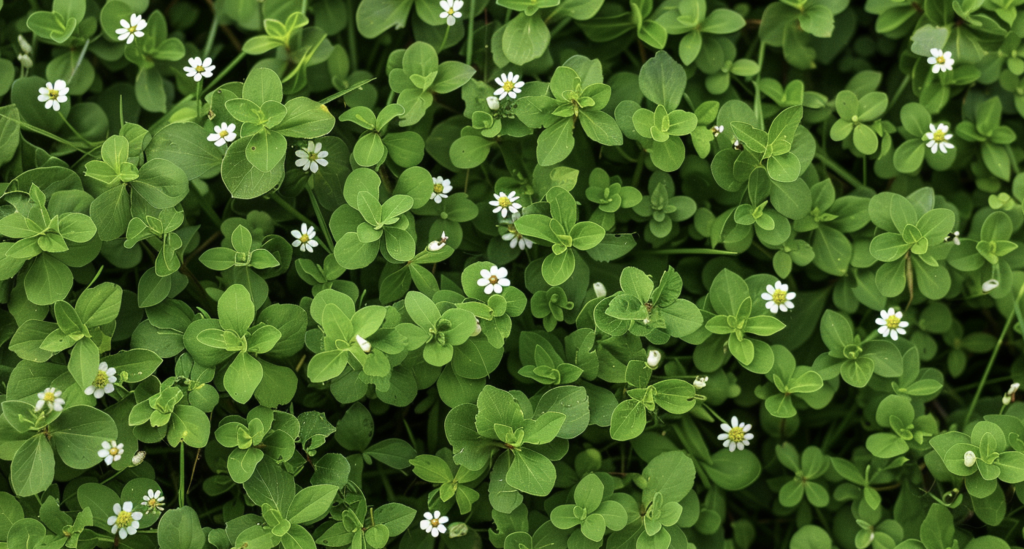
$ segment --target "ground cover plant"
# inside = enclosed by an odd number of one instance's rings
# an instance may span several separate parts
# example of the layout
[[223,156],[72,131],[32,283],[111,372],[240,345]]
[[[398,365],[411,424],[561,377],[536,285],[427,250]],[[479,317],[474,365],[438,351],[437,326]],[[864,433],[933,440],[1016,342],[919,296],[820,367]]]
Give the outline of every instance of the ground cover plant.
[[0,546],[14,548],[311,549],[316,548],[699,549],[1002,549],[1024,546],[1024,405],[1015,400],[1024,375],[1023,234],[1024,64],[1022,0],[790,0],[754,2],[678,0],[0,0]]

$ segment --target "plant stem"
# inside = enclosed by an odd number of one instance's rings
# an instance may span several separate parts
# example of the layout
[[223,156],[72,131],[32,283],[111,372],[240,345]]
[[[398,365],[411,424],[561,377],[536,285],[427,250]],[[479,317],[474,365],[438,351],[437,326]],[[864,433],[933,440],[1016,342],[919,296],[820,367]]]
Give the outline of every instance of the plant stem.
[[104,485],[111,480],[115,478],[120,474],[127,469],[123,469],[114,473],[113,475],[99,483],[102,485]]
[[1015,296],[1014,306],[1016,314],[1010,314],[1007,318],[1001,333],[991,353],[990,358],[977,389],[968,409],[962,425],[965,426],[969,423],[981,394],[985,387],[987,379],[995,362],[999,350],[1014,320],[1018,318],[1019,312],[1019,303],[1024,294],[1024,284]]
[[356,49],[356,41],[355,8],[356,2],[348,2],[348,19],[347,34],[351,71],[353,72],[358,70],[358,57]]
[[451,26],[446,26],[445,33],[440,46],[438,49],[438,52],[442,51],[445,47],[446,42],[449,35],[450,30]]
[[[215,222],[217,227],[219,228],[222,221],[220,216],[213,209],[209,201],[200,195],[200,199],[199,200],[200,206],[209,217]],[[194,181],[191,183],[198,193],[199,189],[196,183]],[[209,198],[212,198],[212,190],[209,193]]]
[[203,80],[201,78],[196,84],[196,115],[197,121],[201,126],[203,122],[202,120],[203,116],[202,109],[203,102],[201,93]]
[[57,111],[61,118],[64,122],[67,127],[73,132],[75,136],[79,139],[85,144],[90,147],[94,145],[92,142],[85,138],[72,126],[63,113]]
[[754,103],[754,107],[755,115],[758,121],[761,130],[765,130],[765,125],[762,110],[760,83],[761,75],[763,68],[763,64],[766,47],[766,44],[762,41],[759,46],[758,61],[758,73],[754,83],[755,92]]
[[319,204],[312,189],[307,188],[308,194],[312,203],[321,230],[322,240],[326,250],[329,254],[333,253],[334,244],[327,225],[324,220]]
[[215,89],[217,85],[237,64],[241,62],[243,58],[247,55],[245,52],[240,52],[229,64],[216,75],[210,85],[210,89]]
[[473,48],[473,41],[475,9],[475,0],[470,0],[470,7],[468,17],[468,28],[467,32],[468,36],[466,59],[466,64],[472,66]]
[[316,225],[316,223],[300,212],[294,207],[286,201],[277,193],[271,193],[270,196],[277,204],[297,218],[308,225]]
[[178,507],[184,507],[185,489],[184,481],[185,463],[185,446],[184,442],[180,442],[180,461],[179,484],[179,496]]
[[882,116],[888,113],[890,109],[894,106],[901,95],[909,83],[910,81],[910,74],[904,75],[904,77],[896,92],[894,94]]
[[672,248],[668,249],[659,249],[648,252],[655,255],[713,255],[732,256],[737,255],[737,252],[722,250],[702,248]]
[[829,169],[849,184],[859,189],[865,189],[867,187],[847,170],[829,157],[823,149],[819,149],[815,154],[815,158],[821,161]]
[[77,71],[82,62],[90,44],[90,38],[87,38],[82,50],[81,51],[74,67],[71,72],[70,76],[68,78],[68,82],[70,83]]
[[203,51],[202,57],[209,57],[210,52],[212,49],[214,39],[216,36],[219,20],[218,13],[215,11],[211,20],[210,27],[205,45]]

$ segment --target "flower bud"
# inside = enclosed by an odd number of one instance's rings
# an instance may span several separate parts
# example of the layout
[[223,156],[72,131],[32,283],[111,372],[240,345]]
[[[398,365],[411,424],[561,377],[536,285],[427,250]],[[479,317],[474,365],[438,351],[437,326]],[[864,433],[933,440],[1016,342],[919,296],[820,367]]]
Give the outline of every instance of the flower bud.
[[700,376],[696,378],[693,384],[696,389],[702,389],[706,387],[709,377],[707,376]]
[[959,238],[960,234],[960,232],[958,231],[954,231],[953,236],[953,241],[955,245],[959,246],[961,243]]
[[1010,404],[1014,400],[1014,396],[1021,384],[1014,382],[1007,391],[1002,398],[1002,404],[1005,406]]
[[964,455],[964,463],[965,467],[973,467],[977,461],[977,457],[973,451],[968,450]]
[[593,288],[597,298],[603,298],[607,296],[607,290],[605,286],[602,282],[593,282]]
[[999,287],[999,281],[995,279],[991,279],[986,281],[981,285],[982,291],[986,294],[994,290]]
[[372,346],[370,342],[358,335],[356,335],[356,340],[359,346],[363,351],[365,353],[370,353],[372,350]]
[[475,318],[476,324],[474,331],[470,337],[474,337],[478,335],[482,332],[482,327],[479,318],[477,318],[476,320]]
[[137,466],[141,465],[144,461],[146,456],[146,452],[140,450],[133,456],[132,461],[133,466]]
[[443,230],[440,240],[432,241],[428,246],[428,250],[432,252],[436,252],[441,250],[445,246],[448,238]]
[[497,97],[492,95],[486,98],[486,104],[492,111],[496,111],[500,109],[500,102]]
[[35,65],[30,55],[24,54],[18,54],[17,58],[21,65],[26,69],[30,69]]
[[662,354],[658,349],[653,349],[649,351],[647,359],[647,365],[651,368],[656,368],[660,363],[662,359]]
[[23,53],[27,55],[32,53],[33,50],[31,45],[23,36],[19,34],[17,38],[19,45]]

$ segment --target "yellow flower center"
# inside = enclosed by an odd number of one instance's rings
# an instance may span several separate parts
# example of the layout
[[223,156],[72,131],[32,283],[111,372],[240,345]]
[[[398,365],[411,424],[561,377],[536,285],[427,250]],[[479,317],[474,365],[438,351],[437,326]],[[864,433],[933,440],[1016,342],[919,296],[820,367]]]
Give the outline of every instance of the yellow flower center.
[[55,401],[55,394],[52,392],[48,391],[44,393],[43,398],[44,401],[52,403]]
[[147,505],[151,508],[156,508],[159,504],[158,500],[156,498],[152,498],[147,501]]
[[310,239],[308,235],[304,234],[298,239],[303,243],[307,243]]
[[500,197],[498,200],[498,205],[503,208],[508,208],[512,203],[510,199],[506,197]]
[[128,32],[131,33],[135,33],[136,31],[137,26],[132,26],[128,28]]
[[308,151],[308,158],[310,162],[314,162],[316,161],[318,157],[316,152]]
[[106,372],[100,371],[97,375],[94,381],[93,386],[99,389],[105,388],[108,384],[109,378]]
[[119,454],[120,450],[116,446],[112,446],[109,451],[110,456],[115,456]]
[[728,433],[728,439],[733,442],[738,443],[743,441],[745,433],[742,427],[737,426],[730,429]]
[[939,129],[933,132],[933,140],[937,142],[940,142],[945,141],[945,137],[946,135],[945,131]]
[[772,295],[772,301],[775,303],[780,305],[786,302],[786,296],[787,292],[780,289],[776,289]]
[[433,192],[437,194],[441,194],[444,192],[444,188],[443,184],[434,184],[433,187]]
[[514,224],[509,224],[507,227],[508,232],[512,234],[517,238],[522,238],[522,236],[516,228]]
[[132,521],[131,513],[128,511],[121,511],[117,516],[115,524],[118,528],[126,528],[131,525]]
[[895,315],[890,315],[886,320],[886,326],[890,329],[894,329],[899,328],[900,318]]
[[495,285],[499,283],[499,280],[497,276],[493,275],[491,275],[488,280],[491,285]]
[[453,8],[449,8],[447,12],[449,15],[453,15],[455,11]]
[[503,84],[503,88],[505,92],[510,92],[514,89],[515,85],[512,81],[507,81]]
[[219,132],[220,137],[222,137],[223,138],[227,136],[229,132],[227,130],[223,130]]
[[48,91],[49,98],[52,100],[56,100],[59,96],[59,92],[54,89],[52,89]]
[[197,72],[203,72],[204,68],[202,65],[198,65],[194,67],[194,70]]
[[430,519],[430,523],[433,527],[437,527],[440,523],[439,519],[434,518],[436,519]]
[[944,57],[945,56],[938,56],[936,59],[937,64],[944,64],[946,61]]

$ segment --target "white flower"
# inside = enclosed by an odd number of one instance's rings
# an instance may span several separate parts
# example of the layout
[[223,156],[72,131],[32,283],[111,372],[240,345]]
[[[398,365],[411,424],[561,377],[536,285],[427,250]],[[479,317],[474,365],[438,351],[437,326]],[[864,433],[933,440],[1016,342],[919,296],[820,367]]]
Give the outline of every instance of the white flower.
[[95,397],[97,401],[103,398],[107,394],[114,392],[114,385],[117,381],[116,372],[114,368],[108,366],[107,362],[101,362],[98,368],[98,372],[93,383],[84,389],[84,393]]
[[734,150],[741,151],[743,150],[743,146],[741,142],[737,139],[735,139],[732,144],[734,149]]
[[876,323],[879,327],[877,332],[884,337],[889,337],[894,341],[898,340],[898,335],[905,335],[907,330],[903,329],[909,326],[908,321],[902,321],[903,313],[895,311],[892,307],[887,310],[881,310],[879,319],[876,319]]
[[656,349],[653,349],[649,351],[646,361],[648,367],[652,368],[656,368],[660,363],[662,359],[662,352]]
[[507,195],[503,192],[498,193],[494,195],[495,200],[490,201],[489,204],[495,208],[491,211],[494,213],[501,212],[503,218],[508,216],[509,213],[516,214],[522,207],[522,205],[516,202],[520,199],[516,195],[515,191],[513,191]]
[[428,250],[432,252],[436,252],[441,250],[445,246],[448,238],[443,230],[442,234],[439,240],[432,241],[428,246]]
[[299,150],[295,153],[298,158],[295,163],[296,166],[301,168],[305,171],[310,171],[315,174],[321,166],[327,166],[328,162],[324,159],[328,156],[328,151],[322,150],[322,143],[318,142],[308,141],[307,147]]
[[478,281],[478,286],[484,287],[485,294],[502,293],[503,287],[510,286],[507,269],[502,267],[493,266],[489,269],[484,269],[480,271],[481,278]]
[[123,443],[118,443],[114,440],[102,442],[102,449],[98,451],[98,456],[102,458],[107,465],[112,465],[112,463],[121,459],[123,452]]
[[603,298],[607,296],[607,290],[605,286],[602,282],[594,282],[592,286],[594,291],[597,298]]
[[984,293],[988,293],[994,290],[999,287],[999,281],[995,279],[990,279],[981,284],[981,288]]
[[733,416],[731,420],[731,426],[725,423],[719,424],[724,433],[718,435],[718,440],[723,441],[723,447],[729,448],[730,452],[734,452],[737,449],[741,450],[750,445],[750,440],[754,439],[754,435],[749,432],[752,426],[743,422],[739,422],[737,417]]
[[30,69],[34,66],[34,62],[29,54],[23,54],[18,54],[17,58],[20,64],[26,69]]
[[207,138],[209,142],[214,142],[215,145],[219,147],[227,143],[233,142],[237,136],[235,132],[236,128],[235,124],[224,123],[214,127],[214,133],[211,133]]
[[45,103],[44,109],[51,109],[55,111],[59,111],[62,103],[65,103],[68,99],[69,88],[64,80],[58,80],[54,83],[47,82],[45,86],[38,89],[39,94],[38,101]]
[[489,109],[493,111],[496,111],[500,109],[500,101],[497,97],[493,96],[488,96],[486,99],[486,103]]
[[503,100],[507,97],[516,98],[517,94],[521,92],[524,82],[520,81],[520,76],[508,71],[494,80],[499,87],[493,94]]
[[148,490],[147,495],[143,497],[143,503],[147,506],[146,514],[153,512],[159,512],[164,510],[163,503],[165,499],[160,490]]
[[140,450],[133,456],[132,461],[132,465],[137,466],[141,465],[144,461],[147,454],[145,451]]
[[773,285],[766,285],[766,292],[761,294],[761,298],[765,300],[765,307],[776,315],[779,311],[786,312],[794,308],[793,300],[796,296],[795,292],[789,292],[788,284],[784,284],[777,280]]
[[137,511],[133,512],[133,503],[129,501],[122,504],[118,503],[114,504],[113,508],[114,516],[109,517],[107,521],[108,526],[112,527],[111,534],[118,534],[122,540],[130,535],[134,535],[137,531],[139,527],[139,522],[143,517],[143,513]]
[[448,197],[453,188],[449,179],[446,179],[441,176],[437,176],[432,179],[433,183],[432,192],[430,199],[439,204]]
[[944,242],[948,241],[952,238],[955,245],[959,246],[961,243],[959,237],[961,232],[957,231],[953,231],[955,232],[951,233],[944,238]]
[[474,320],[476,321],[476,325],[474,329],[474,331],[471,337],[474,337],[482,333],[482,326],[478,317]]
[[717,138],[721,133],[725,131],[724,125],[715,125],[717,126],[712,126],[710,129],[713,136]]
[[188,60],[188,65],[183,68],[187,77],[192,78],[195,82],[199,82],[203,79],[212,77],[212,71],[217,67],[212,64],[212,59],[208,57],[204,59],[199,57],[193,57]]
[[940,72],[946,72],[952,70],[954,62],[952,56],[952,52],[942,50],[938,48],[933,48],[930,50],[931,56],[927,58],[927,62],[931,65],[933,74],[937,74]]
[[964,466],[969,468],[974,466],[977,460],[975,453],[969,450],[965,452],[963,459]]
[[315,228],[304,223],[301,226],[301,230],[293,230],[291,233],[294,239],[292,246],[299,248],[302,252],[312,253],[314,248],[318,246],[318,243],[314,240],[316,236]]
[[371,343],[357,334],[356,339],[357,343],[363,352],[368,354],[372,351],[372,347]]
[[514,223],[521,215],[517,213],[513,213],[511,217],[511,223],[507,224],[504,226],[507,232],[500,237],[505,241],[509,243],[510,248],[515,249],[517,246],[520,250],[531,249],[534,243],[529,239],[520,233],[516,228]]
[[130,15],[130,21],[122,19],[120,21],[121,28],[116,29],[115,32],[119,41],[126,41],[127,44],[131,44],[136,38],[140,38],[144,36],[142,30],[147,27],[147,22],[141,15],[135,14]]
[[1014,396],[1020,386],[1020,383],[1015,382],[1011,384],[1009,389],[1002,398],[1002,404],[1005,406],[1010,404],[1014,400]]
[[956,147],[948,141],[953,137],[953,133],[949,133],[949,127],[945,124],[941,123],[937,125],[929,123],[930,131],[926,133],[924,137],[928,140],[926,145],[934,155],[939,151],[945,153],[949,150]]
[[441,19],[446,19],[447,25],[451,26],[455,25],[457,19],[462,17],[461,9],[465,3],[461,0],[441,0],[440,5],[443,11],[440,15]]
[[61,398],[62,392],[53,387],[48,387],[43,392],[37,393],[38,400],[35,407],[35,411],[37,412],[41,411],[45,406],[51,411],[62,411],[64,406],[65,400]]
[[708,382],[709,378],[708,376],[698,376],[693,383],[694,387],[697,389],[701,389],[705,388]]
[[449,519],[445,516],[441,516],[440,511],[434,511],[432,515],[429,511],[423,514],[425,520],[421,520],[420,524],[420,528],[435,538],[442,534],[446,533],[447,529],[445,525]]

